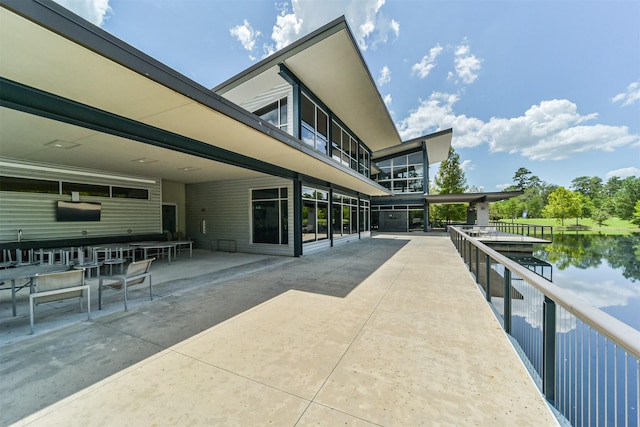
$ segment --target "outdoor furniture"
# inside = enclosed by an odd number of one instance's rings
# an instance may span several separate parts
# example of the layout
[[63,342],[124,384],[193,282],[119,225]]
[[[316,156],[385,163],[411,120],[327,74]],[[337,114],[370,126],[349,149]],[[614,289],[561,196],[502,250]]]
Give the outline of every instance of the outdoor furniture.
[[79,298],[80,302],[80,311],[82,311],[82,299],[86,294],[87,302],[87,309],[88,319],[90,319],[90,287],[84,281],[84,271],[80,270],[72,270],[62,272],[43,274],[37,274],[33,281],[32,292],[29,296],[31,334],[33,334],[35,315],[33,306],[43,303],[58,301],[74,298]]
[[76,263],[73,267],[74,269],[83,270],[87,272],[87,278],[91,278],[91,270],[95,269],[97,278],[101,277],[100,276],[100,268],[103,264],[98,260],[96,251],[89,248],[87,250],[87,254],[85,257],[84,248],[77,248],[77,258]]
[[183,250],[182,246],[188,246],[190,255],[189,254],[190,259],[192,256],[193,246],[193,242],[190,240],[174,240],[172,242],[174,246],[174,257],[177,257],[178,253],[179,253]]
[[175,253],[176,246],[174,242],[152,241],[147,242],[134,242],[129,245],[134,246],[143,251],[143,258],[147,259],[150,251],[155,252],[156,256],[164,256],[165,252],[167,255],[169,265],[171,262],[171,254],[173,250]]
[[124,275],[111,276],[101,277],[99,281],[98,292],[99,290],[99,309],[102,310],[102,294],[103,288],[108,288],[119,291],[122,291],[124,295],[124,306],[126,312],[128,309],[127,305],[128,297],[128,288],[135,285],[142,284],[148,277],[150,300],[153,300],[152,289],[152,282],[150,270],[151,262],[156,259],[154,258],[147,259],[130,263]]
[[[13,316],[16,317],[16,292],[27,286],[32,286],[33,282],[32,278],[39,274],[44,274],[49,273],[67,271],[69,267],[65,265],[56,264],[58,265],[37,265],[21,266],[10,268],[0,270],[0,282],[11,282],[12,302]],[[16,280],[20,280],[23,279],[28,280],[28,282],[20,286],[16,286]]]

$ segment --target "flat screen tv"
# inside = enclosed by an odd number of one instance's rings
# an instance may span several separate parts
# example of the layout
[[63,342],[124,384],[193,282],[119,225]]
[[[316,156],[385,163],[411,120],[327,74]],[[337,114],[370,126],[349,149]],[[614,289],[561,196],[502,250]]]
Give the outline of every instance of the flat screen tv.
[[73,221],[100,221],[101,215],[101,203],[79,202],[57,201],[56,217],[57,221],[62,221],[66,222]]

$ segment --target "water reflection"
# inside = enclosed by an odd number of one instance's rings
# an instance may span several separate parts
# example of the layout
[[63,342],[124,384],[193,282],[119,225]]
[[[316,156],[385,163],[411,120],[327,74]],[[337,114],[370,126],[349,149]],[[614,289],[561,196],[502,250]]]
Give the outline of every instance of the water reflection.
[[623,236],[561,234],[555,236],[552,244],[540,245],[535,248],[534,256],[548,262],[554,266],[553,283],[577,295],[588,303],[599,308],[636,329],[640,329],[640,318],[637,314],[640,309],[640,240],[640,234]]

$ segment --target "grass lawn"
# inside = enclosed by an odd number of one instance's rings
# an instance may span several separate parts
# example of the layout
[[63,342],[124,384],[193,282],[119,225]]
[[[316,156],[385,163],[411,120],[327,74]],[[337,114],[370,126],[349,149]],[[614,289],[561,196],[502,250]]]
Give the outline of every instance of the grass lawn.
[[[588,234],[619,234],[640,233],[640,228],[629,221],[619,219],[615,217],[611,217],[601,226],[597,225],[592,219],[579,219],[576,226],[576,218],[566,219],[563,226],[554,219],[539,218],[525,219],[521,218],[513,221],[514,223],[547,226],[553,226],[554,233],[561,232],[576,232]],[[513,222],[510,220],[501,220],[501,222]]]

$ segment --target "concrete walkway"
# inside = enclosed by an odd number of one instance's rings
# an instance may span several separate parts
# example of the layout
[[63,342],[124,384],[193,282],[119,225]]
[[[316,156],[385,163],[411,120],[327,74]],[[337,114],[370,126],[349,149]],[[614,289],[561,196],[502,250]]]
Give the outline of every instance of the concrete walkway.
[[[132,308],[128,313],[116,312],[2,347],[0,376],[3,392],[1,423],[18,421],[16,425],[278,425],[375,425],[398,426],[429,425],[557,425],[554,418],[447,237],[414,234],[399,236],[385,235],[264,268],[180,292],[174,290],[163,297]],[[50,394],[57,396],[53,404],[30,415]],[[16,419],[20,399],[31,405]],[[7,403],[7,390],[18,398]]]

